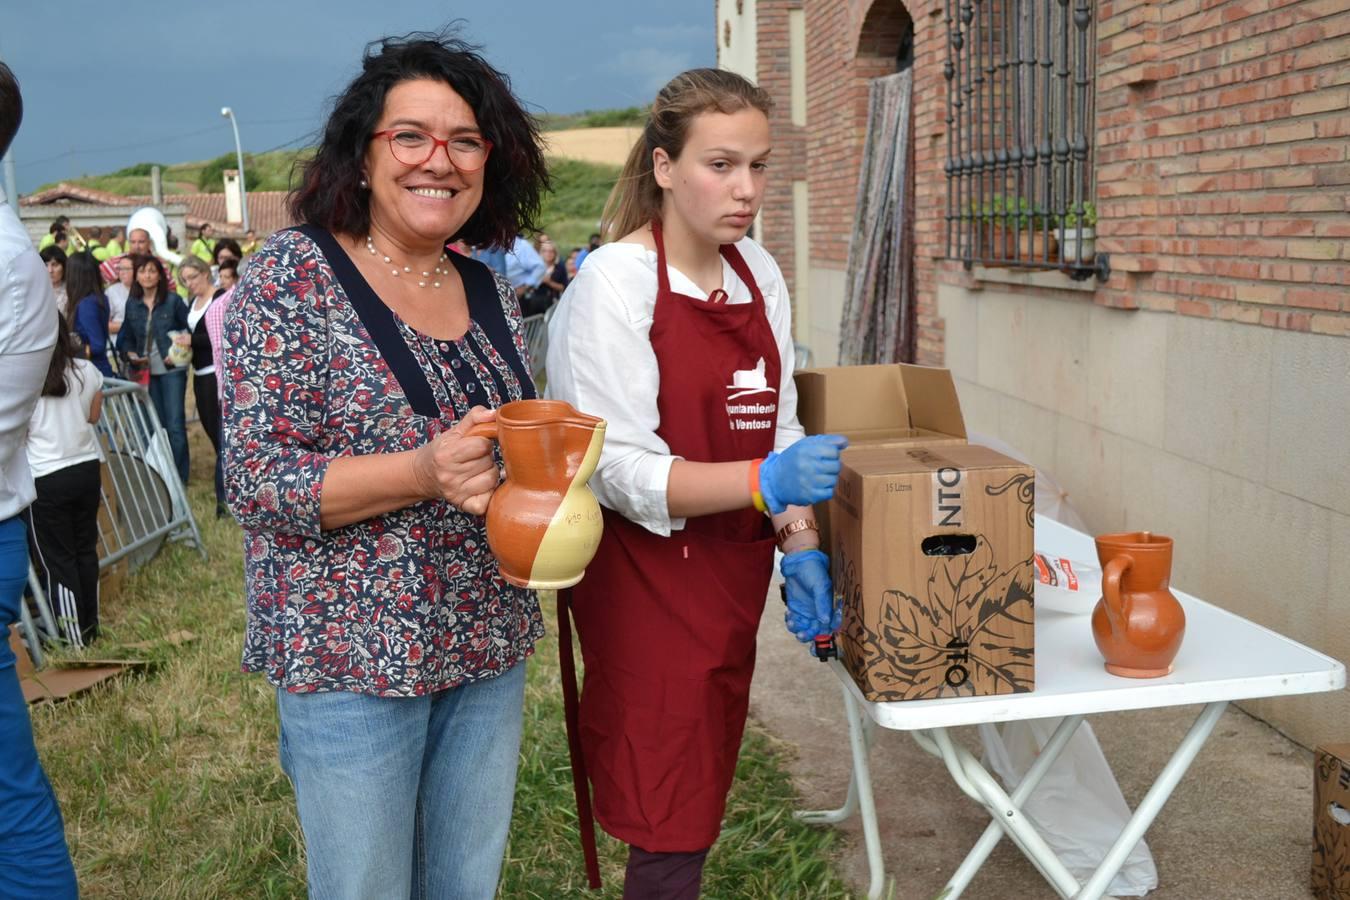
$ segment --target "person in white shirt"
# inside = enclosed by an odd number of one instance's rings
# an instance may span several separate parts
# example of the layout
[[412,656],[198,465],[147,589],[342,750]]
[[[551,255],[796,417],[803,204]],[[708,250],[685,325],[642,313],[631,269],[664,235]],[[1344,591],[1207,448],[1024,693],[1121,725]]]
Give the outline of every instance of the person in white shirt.
[[[28,426],[42,386],[56,339],[59,316],[46,269],[7,197],[0,190],[0,634],[7,635],[11,624],[18,621],[28,566],[25,523],[20,515],[37,495],[25,451]],[[74,900],[78,891],[56,799],[38,758],[26,702],[19,683],[15,656],[6,639],[0,642],[0,786],[0,897],[34,897]],[[22,98],[12,71],[0,61],[0,158],[6,154],[22,120]]]
[[52,602],[62,636],[74,647],[83,647],[97,638],[99,626],[97,520],[100,498],[102,454],[93,425],[100,418],[103,376],[92,362],[75,356],[68,328],[63,317],[58,324],[58,335],[40,397],[31,417],[25,452],[35,480],[36,498],[28,512],[33,563],[48,598]]
[[590,483],[604,508],[604,536],[584,579],[561,600],[572,605],[585,661],[585,687],[579,710],[581,756],[592,779],[595,816],[605,830],[630,845],[624,896],[697,897],[704,858],[718,835],[745,722],[756,640],[777,547],[784,551],[789,630],[803,643],[838,629],[828,569],[810,507],[832,495],[846,439],[830,435],[805,437],[796,415],[789,297],[777,263],[747,235],[763,199],[770,142],[767,93],[732,72],[703,68],[680,74],[662,89],[607,205],[601,228],[612,241],[591,252],[564,294],[550,325],[547,393],[609,422],[601,460]]
[[109,307],[109,333],[115,335],[120,331],[124,317],[130,289],[134,280],[134,269],[131,257],[122,255],[114,264],[118,280],[109,285],[105,292]]

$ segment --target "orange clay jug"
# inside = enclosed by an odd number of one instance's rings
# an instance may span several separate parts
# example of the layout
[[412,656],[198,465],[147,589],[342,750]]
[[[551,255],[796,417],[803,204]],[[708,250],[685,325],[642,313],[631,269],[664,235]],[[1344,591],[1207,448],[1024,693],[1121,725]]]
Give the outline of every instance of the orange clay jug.
[[1173,545],[1171,538],[1146,532],[1101,535],[1095,539],[1099,559],[1102,565],[1102,596],[1092,613],[1092,629],[1097,646],[1104,657],[1106,670],[1115,675],[1139,678],[1160,677],[1171,673],[1173,661],[1180,647],[1185,632],[1185,615],[1180,603],[1169,590]]
[[598,548],[603,526],[599,504],[586,484],[599,462],[606,425],[604,420],[581,413],[564,401],[523,400],[507,403],[498,409],[495,421],[474,426],[467,434],[497,440],[505,463],[505,480],[493,493],[486,516],[488,543],[498,561],[502,576],[513,585],[533,589],[561,589],[577,584]]

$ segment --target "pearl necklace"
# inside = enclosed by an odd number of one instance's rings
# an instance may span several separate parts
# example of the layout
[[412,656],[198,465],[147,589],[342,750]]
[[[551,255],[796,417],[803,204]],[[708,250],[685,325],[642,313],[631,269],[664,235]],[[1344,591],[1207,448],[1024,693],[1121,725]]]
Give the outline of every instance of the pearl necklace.
[[[442,283],[439,279],[449,273],[449,257],[443,252],[437,264],[432,271],[423,271],[421,275],[423,280],[418,280],[418,286],[423,288],[427,287],[427,280],[435,276],[437,280],[432,281],[431,288],[440,288]],[[366,239],[366,246],[371,255],[381,257],[384,263],[388,264],[393,262],[390,256],[382,254],[377,250],[369,233]],[[412,267],[405,265],[400,268],[396,265],[391,270],[392,276],[397,277],[404,273],[413,273]]]

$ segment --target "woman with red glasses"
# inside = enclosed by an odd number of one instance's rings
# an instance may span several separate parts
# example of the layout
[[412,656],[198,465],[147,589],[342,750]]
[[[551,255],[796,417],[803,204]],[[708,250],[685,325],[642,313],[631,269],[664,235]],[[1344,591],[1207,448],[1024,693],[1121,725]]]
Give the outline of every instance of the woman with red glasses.
[[606,207],[601,228],[612,241],[591,252],[564,294],[550,326],[548,391],[608,421],[604,451],[591,485],[604,508],[604,533],[597,555],[570,596],[586,667],[579,714],[581,753],[593,787],[595,816],[606,831],[630,845],[624,898],[678,900],[698,896],[704,859],[719,833],[745,723],[757,633],[778,548],[787,587],[786,627],[802,642],[837,629],[829,573],[810,506],[832,496],[845,440],[841,436],[805,436],[797,419],[789,297],[779,266],[748,233],[763,200],[771,149],[768,94],[732,72],[700,68],[683,73],[662,88]]
[[416,34],[369,44],[361,72],[339,97],[290,207],[301,226],[276,233],[254,254],[225,314],[223,359],[223,432],[227,502],[245,530],[248,617],[242,667],[262,673],[277,687],[281,764],[293,783],[306,846],[310,896],[323,898],[424,897],[491,898],[495,893],[511,812],[520,733],[526,659],[543,630],[535,595],[506,583],[488,549],[482,516],[500,477],[494,445],[465,433],[506,402],[535,396],[519,309],[509,283],[466,255],[445,252],[450,242],[502,246],[533,225],[548,181],[536,124],[512,94],[505,79],[467,44],[446,35]]

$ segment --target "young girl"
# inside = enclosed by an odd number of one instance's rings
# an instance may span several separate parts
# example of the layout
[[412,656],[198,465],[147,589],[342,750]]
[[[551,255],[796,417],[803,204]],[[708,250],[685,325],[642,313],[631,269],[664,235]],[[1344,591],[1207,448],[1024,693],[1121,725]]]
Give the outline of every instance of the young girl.
[[697,897],[704,857],[718,835],[745,722],[757,627],[764,607],[776,546],[783,550],[788,599],[787,625],[800,641],[838,628],[828,570],[809,505],[832,495],[846,441],[838,436],[805,437],[796,417],[789,297],[778,264],[747,235],[763,199],[770,143],[767,94],[732,72],[701,68],[679,75],[661,90],[608,204],[601,227],[612,241],[591,253],[564,295],[550,327],[549,393],[609,422],[603,456],[591,485],[604,508],[605,532],[598,553],[570,597],[586,665],[579,720],[582,756],[593,783],[595,815],[607,831],[630,845],[624,897]]
[[26,451],[38,495],[28,511],[32,556],[36,570],[57,617],[62,636],[74,647],[84,646],[97,637],[99,628],[97,517],[100,501],[100,449],[92,424],[97,422],[101,413],[103,376],[92,362],[73,356],[69,331],[63,316],[59,318],[57,340],[39,400],[29,422]]

